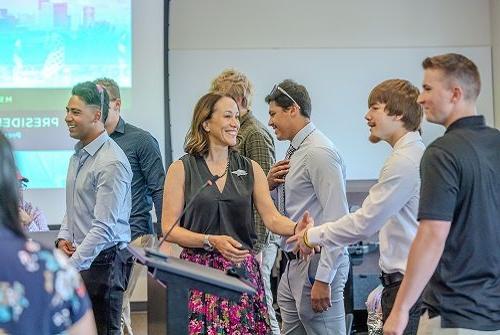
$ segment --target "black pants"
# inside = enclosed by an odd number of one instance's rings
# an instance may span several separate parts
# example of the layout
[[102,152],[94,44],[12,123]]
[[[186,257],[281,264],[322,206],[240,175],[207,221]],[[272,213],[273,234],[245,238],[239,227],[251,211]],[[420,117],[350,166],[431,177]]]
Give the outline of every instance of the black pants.
[[116,246],[111,248],[104,250],[96,257],[88,270],[81,271],[80,273],[85,284],[92,304],[94,316],[96,322],[97,330],[99,335],[120,335],[121,331],[121,317],[123,294],[127,287],[129,276],[133,262],[133,258],[126,249],[120,250]]
[[[401,282],[397,282],[388,286],[384,288],[382,292],[381,303],[383,318],[383,324],[387,320],[393,307],[396,296],[400,286]],[[410,309],[409,316],[409,320],[407,325],[403,333],[405,335],[414,335],[417,333],[419,321],[421,314],[421,309],[422,299],[420,296],[415,305]]]

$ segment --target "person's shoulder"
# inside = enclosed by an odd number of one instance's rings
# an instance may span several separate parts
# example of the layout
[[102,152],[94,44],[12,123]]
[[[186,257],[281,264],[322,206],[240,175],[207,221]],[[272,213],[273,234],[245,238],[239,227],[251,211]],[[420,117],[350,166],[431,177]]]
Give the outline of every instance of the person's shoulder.
[[328,136],[325,135],[322,131],[317,128],[303,141],[305,142],[309,142],[311,147],[316,148],[323,148],[326,150],[333,150],[337,151],[333,143]]
[[153,143],[158,146],[158,143],[155,137],[149,132],[137,126],[133,125],[129,123],[125,123],[125,129],[124,136],[129,139],[133,141],[137,144],[143,146]]
[[342,160],[342,156],[339,150],[327,136],[318,129],[314,129],[316,130],[307,137],[304,142],[307,146],[307,152],[309,157],[323,157],[323,156],[336,158],[334,159],[338,160]]
[[144,129],[134,125],[127,122],[126,124],[125,122],[125,134],[132,134],[135,136],[142,136],[155,138],[151,135],[151,133],[145,130]]
[[109,166],[124,166],[127,171],[131,172],[131,167],[128,159],[125,153],[121,147],[112,139],[108,137],[108,140],[104,143],[102,148],[96,154],[96,167],[101,169],[105,169]]
[[424,158],[426,158],[437,155],[444,155],[454,156],[458,153],[457,149],[464,144],[464,138],[460,134],[460,132],[453,131],[445,134],[437,138],[428,145],[423,155]]
[[247,120],[247,123],[243,132],[242,140],[245,140],[253,138],[269,140],[273,141],[272,136],[268,129],[259,120],[252,116],[251,117],[251,118]]
[[252,160],[241,153],[240,152],[235,150],[231,150],[230,153],[230,160],[239,162],[243,162],[246,164],[251,164]]
[[396,162],[396,165],[418,167],[420,164],[421,159],[426,149],[424,144],[420,141],[414,141],[400,148],[395,150],[391,155],[387,161],[392,163]]

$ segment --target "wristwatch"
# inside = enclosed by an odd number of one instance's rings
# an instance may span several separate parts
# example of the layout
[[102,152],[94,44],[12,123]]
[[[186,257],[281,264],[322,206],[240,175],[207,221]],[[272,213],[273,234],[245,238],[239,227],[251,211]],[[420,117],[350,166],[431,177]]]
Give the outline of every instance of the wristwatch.
[[207,251],[213,251],[214,249],[213,245],[210,243],[209,238],[210,235],[206,234],[204,237],[203,244],[203,249]]

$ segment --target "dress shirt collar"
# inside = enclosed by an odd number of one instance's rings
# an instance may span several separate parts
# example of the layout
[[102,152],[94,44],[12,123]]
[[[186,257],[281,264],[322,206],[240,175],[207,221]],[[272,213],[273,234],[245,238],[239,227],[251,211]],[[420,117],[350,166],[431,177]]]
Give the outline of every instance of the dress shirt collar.
[[393,149],[396,150],[410,143],[417,141],[422,141],[421,134],[417,131],[411,131],[413,132],[409,132],[401,137],[395,144]]
[[251,110],[248,110],[244,115],[240,117],[240,128],[244,126],[243,125],[251,118]]
[[75,150],[77,153],[82,149],[86,151],[89,155],[94,156],[94,155],[102,146],[109,138],[109,137],[106,131],[104,130],[98,137],[84,147],[83,146],[81,142],[78,142],[75,146]]
[[115,129],[113,132],[117,132],[122,134],[125,133],[125,123],[126,123],[123,118],[119,117],[119,120]]
[[295,135],[290,144],[295,150],[297,150],[305,139],[313,132],[316,128],[312,121],[310,122],[305,126]]
[[452,130],[462,128],[467,128],[480,126],[484,126],[485,124],[485,119],[483,115],[475,115],[473,116],[469,116],[461,118],[455,121],[450,125],[448,127],[445,133]]

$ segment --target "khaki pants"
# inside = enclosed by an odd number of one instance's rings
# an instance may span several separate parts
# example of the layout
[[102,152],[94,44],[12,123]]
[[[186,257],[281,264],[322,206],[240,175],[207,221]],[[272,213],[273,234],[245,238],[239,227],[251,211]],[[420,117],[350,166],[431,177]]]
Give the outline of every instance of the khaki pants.
[[[122,323],[122,334],[126,334],[133,335],[133,331],[131,326],[130,305],[130,300],[134,290],[139,277],[146,271],[146,267],[137,263],[134,263],[131,272],[127,289],[123,294],[122,317],[121,315]],[[137,247],[153,247],[155,243],[156,239],[155,235],[149,234],[137,238],[131,242],[131,245]]]
[[425,312],[420,319],[417,335],[500,335],[500,330],[496,331],[482,331],[460,328],[441,328],[441,317],[439,316],[429,319],[428,313]]

